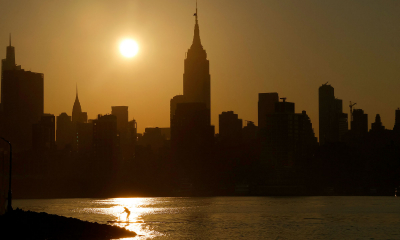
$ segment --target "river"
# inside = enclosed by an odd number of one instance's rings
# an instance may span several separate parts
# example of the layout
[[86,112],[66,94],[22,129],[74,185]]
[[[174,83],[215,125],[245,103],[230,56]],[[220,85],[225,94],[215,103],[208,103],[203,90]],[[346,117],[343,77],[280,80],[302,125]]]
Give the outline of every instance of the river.
[[135,232],[139,235],[132,239],[298,239],[400,239],[400,197],[327,197],[220,197],[198,198],[118,198],[96,199],[65,199],[13,200],[13,207],[39,212],[45,212],[92,222],[105,223],[109,221],[126,221],[127,214],[123,212],[125,206],[130,210],[129,223],[115,224]]

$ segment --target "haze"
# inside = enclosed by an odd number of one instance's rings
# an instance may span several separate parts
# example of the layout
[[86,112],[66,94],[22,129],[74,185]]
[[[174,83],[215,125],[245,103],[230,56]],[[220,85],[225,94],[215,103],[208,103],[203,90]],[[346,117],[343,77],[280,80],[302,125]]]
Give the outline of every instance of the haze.
[[[296,104],[296,112],[306,110],[311,119],[316,136],[318,136],[318,87],[328,81],[335,89],[336,97],[343,99],[344,112],[349,112],[348,101],[357,102],[356,107],[361,108],[369,115],[369,126],[379,112],[385,127],[392,129],[394,122],[394,112],[400,105],[398,94],[400,87],[400,1],[336,1],[305,0],[301,1],[258,1],[199,0],[198,5],[201,40],[210,61],[211,87],[211,112],[212,124],[218,128],[218,115],[223,111],[234,110],[242,119],[257,122],[257,100],[259,92],[275,92]],[[96,118],[97,114],[111,113],[111,106],[129,105],[129,119],[135,118],[138,123],[138,132],[143,132],[145,127],[169,127],[169,106],[171,97],[182,93],[183,60],[193,38],[195,1],[180,0],[168,1],[105,1],[96,0],[74,1],[1,1],[0,3],[0,56],[4,59],[9,33],[12,33],[12,44],[16,50],[16,62],[26,70],[44,73],[45,85],[45,112],[58,116],[62,111],[71,114],[75,96],[75,86],[78,85],[80,102],[83,111],[87,111],[90,119]],[[118,49],[118,43],[125,38],[135,39],[140,47],[139,54],[133,58],[123,58]]]

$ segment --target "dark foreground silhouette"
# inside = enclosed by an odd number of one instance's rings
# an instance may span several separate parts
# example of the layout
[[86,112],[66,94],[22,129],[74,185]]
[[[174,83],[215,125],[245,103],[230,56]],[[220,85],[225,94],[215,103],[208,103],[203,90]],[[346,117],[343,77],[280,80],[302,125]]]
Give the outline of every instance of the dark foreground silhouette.
[[1,239],[83,239],[87,240],[102,239],[115,239],[120,238],[135,237],[136,233],[114,226],[83,221],[77,219],[64,217],[41,212],[41,213],[34,212],[18,209],[0,216],[1,235]]

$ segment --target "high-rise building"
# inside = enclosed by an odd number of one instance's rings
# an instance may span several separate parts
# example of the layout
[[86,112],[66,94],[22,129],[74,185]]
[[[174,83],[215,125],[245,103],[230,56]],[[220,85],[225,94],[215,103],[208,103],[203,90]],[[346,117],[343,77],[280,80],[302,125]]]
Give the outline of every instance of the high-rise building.
[[353,136],[355,137],[359,137],[364,136],[367,132],[368,134],[368,114],[365,114],[363,110],[361,109],[353,109],[353,114],[352,112],[353,119],[351,122],[351,131]]
[[137,142],[137,124],[136,120],[132,119],[134,120],[129,121],[127,126],[126,137],[126,142],[124,143],[120,142],[122,158],[125,160],[128,160],[133,158],[135,153]]
[[169,128],[160,128],[157,127],[153,128],[145,128],[145,133],[144,131],[143,135],[138,143],[138,145],[149,147],[154,151],[157,151],[164,146],[168,136],[166,136],[166,131],[168,135],[168,132]]
[[86,123],[87,121],[87,113],[82,111],[78,96],[78,89],[76,89],[76,98],[73,106],[72,115],[72,122],[76,124],[76,123],[80,122],[81,123]]
[[42,152],[44,151],[55,150],[55,116],[51,114],[44,114],[39,122],[35,124],[33,124],[33,136],[32,141],[33,149]]
[[244,126],[242,130],[243,140],[246,143],[253,143],[257,138],[257,133],[259,128],[255,125],[253,121],[245,121],[247,122],[246,126]]
[[6,58],[4,59],[2,59],[2,71],[1,80],[3,77],[3,71],[12,70],[21,70],[21,66],[20,65],[18,66],[16,65],[15,56],[15,49],[11,44],[11,35],[10,33],[9,45],[6,49]]
[[[86,133],[91,131],[89,126],[87,125],[81,125],[87,123],[87,112],[82,112],[81,106],[80,103],[78,96],[78,89],[76,89],[76,96],[72,112],[72,122],[74,135],[72,145],[74,151],[79,152],[83,152],[78,149],[80,149],[79,145],[83,145],[79,143],[79,139],[83,137],[79,135],[87,135]],[[77,126],[80,125],[80,127]],[[82,133],[85,132],[85,134]],[[80,129],[81,131],[78,130]]]
[[233,144],[240,144],[242,140],[242,131],[243,123],[242,119],[239,119],[237,113],[236,115],[233,111],[229,111],[227,112],[222,112],[219,116],[219,139],[221,143],[226,144],[232,145]]
[[370,131],[373,132],[381,132],[385,130],[385,128],[382,124],[380,115],[376,113],[375,122],[371,124],[371,128]]
[[74,140],[74,130],[71,118],[67,113],[63,112],[56,118],[56,127],[57,125],[56,134],[56,138],[57,148],[59,149],[63,149],[67,146],[72,147],[72,144]]
[[275,112],[271,114],[267,114],[266,137],[263,143],[263,148],[262,161],[267,170],[267,185],[301,185],[302,175],[301,176],[302,167],[307,158],[311,158],[313,149],[317,144],[317,140],[314,133],[310,119],[304,110],[302,113],[295,113],[294,103],[288,102],[283,97],[283,101],[275,103]]
[[76,141],[76,152],[82,155],[83,154],[87,154],[91,151],[93,143],[93,124],[91,123],[83,123],[80,122],[76,123],[76,133],[75,137]]
[[128,125],[128,106],[112,106],[112,110],[111,114],[117,117],[117,129],[120,133],[124,131],[126,131],[126,129]]
[[171,127],[171,123],[176,110],[177,106],[178,103],[182,103],[185,102],[185,99],[183,95],[176,95],[178,96],[174,96],[170,101],[170,125]]
[[15,66],[15,52],[10,41],[10,46],[7,47],[7,52],[6,59],[2,59],[1,97],[3,128],[3,137],[14,143],[12,144],[15,151],[30,149],[32,145],[32,125],[38,122],[43,114],[44,108],[44,77],[42,73],[36,73],[29,71],[25,71],[19,66]]
[[198,20],[197,8],[196,6],[195,22],[194,35],[192,44],[186,55],[186,59],[184,61],[183,88],[183,94],[187,102],[196,102],[205,103],[207,109],[210,111],[211,107],[210,85],[209,60],[207,60],[207,54],[203,47],[201,43],[200,36]]
[[266,115],[269,114],[274,113],[275,109],[275,102],[279,102],[279,98],[278,93],[274,92],[275,93],[259,93],[258,108],[258,125],[260,129],[264,129],[267,123],[266,122]]
[[400,132],[400,108],[399,108],[395,110],[395,122],[393,130],[397,132]]
[[346,133],[348,129],[347,114],[342,112],[342,100],[335,98],[334,93],[334,88],[326,83],[322,85],[319,89],[319,140],[321,144],[328,142],[334,142],[341,141],[342,136]]
[[94,158],[98,164],[99,170],[102,174],[112,170],[116,170],[119,165],[118,159],[119,155],[119,141],[117,129],[117,117],[113,115],[98,115],[98,119],[93,120],[93,152]]

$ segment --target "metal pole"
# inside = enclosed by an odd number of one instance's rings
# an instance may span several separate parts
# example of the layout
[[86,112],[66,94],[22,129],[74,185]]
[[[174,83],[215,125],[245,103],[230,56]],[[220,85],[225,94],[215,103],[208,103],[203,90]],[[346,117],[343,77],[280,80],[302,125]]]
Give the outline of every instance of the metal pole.
[[0,137],[3,140],[9,144],[10,148],[10,161],[9,166],[10,164],[9,171],[9,186],[8,197],[7,212],[9,212],[13,210],[12,207],[12,193],[11,189],[12,171],[12,147],[11,143],[2,137]]

